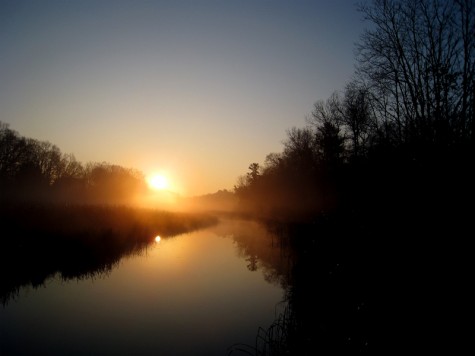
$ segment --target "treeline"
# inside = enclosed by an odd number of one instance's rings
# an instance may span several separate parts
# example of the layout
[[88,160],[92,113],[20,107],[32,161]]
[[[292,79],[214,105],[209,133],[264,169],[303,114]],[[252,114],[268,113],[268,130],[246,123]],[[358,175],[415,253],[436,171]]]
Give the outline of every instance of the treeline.
[[473,170],[475,98],[475,8],[474,0],[440,1],[436,0],[410,1],[377,0],[358,8],[370,24],[357,46],[357,66],[354,76],[342,91],[334,93],[329,99],[316,101],[305,128],[290,128],[282,152],[268,154],[263,165],[252,163],[247,174],[240,177],[234,188],[242,210],[265,217],[300,219],[338,210],[383,213],[384,209],[402,212],[419,212],[440,209],[450,212],[468,202],[473,193]]
[[143,174],[136,170],[106,163],[88,163],[84,165],[77,161],[73,154],[63,154],[57,146],[47,142],[21,136],[15,131],[9,128],[8,124],[0,122],[0,203],[38,202],[90,204],[102,203],[121,204],[130,204],[137,197],[146,191],[147,187]]
[[344,89],[316,102],[305,127],[289,129],[281,152],[268,154],[263,165],[252,163],[247,174],[240,177],[235,187],[241,210],[265,219],[272,226],[278,227],[293,252],[286,312],[257,340],[265,340],[263,355],[353,354],[368,353],[373,349],[402,350],[453,349],[462,330],[453,331],[446,325],[456,325],[455,316],[466,311],[466,304],[460,301],[470,266],[468,231],[473,231],[475,78],[475,0],[370,0],[359,8],[369,25],[356,47],[356,72]]

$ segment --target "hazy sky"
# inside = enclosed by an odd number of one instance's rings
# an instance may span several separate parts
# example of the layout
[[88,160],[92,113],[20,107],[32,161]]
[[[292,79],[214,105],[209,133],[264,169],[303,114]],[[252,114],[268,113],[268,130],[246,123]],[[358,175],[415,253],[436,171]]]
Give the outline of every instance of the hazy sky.
[[22,135],[54,143],[65,153],[73,153],[82,163],[102,161],[140,170],[146,174],[156,171],[165,171],[180,193],[190,195],[209,193],[222,189],[232,189],[239,175],[245,174],[251,162],[262,163],[268,153],[281,151],[287,128],[303,127],[315,101],[328,98],[334,90],[341,90],[354,72],[354,46],[365,27],[353,0],[280,1],[275,0],[155,1],[99,1],[0,0],[0,119]]

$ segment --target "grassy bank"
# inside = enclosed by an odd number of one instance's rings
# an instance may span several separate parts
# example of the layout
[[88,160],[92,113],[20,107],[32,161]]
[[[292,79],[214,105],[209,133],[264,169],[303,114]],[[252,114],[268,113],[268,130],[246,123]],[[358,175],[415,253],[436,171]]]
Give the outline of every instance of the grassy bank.
[[1,248],[0,257],[0,300],[4,304],[17,294],[21,286],[29,285],[36,287],[43,284],[48,277],[58,273],[65,279],[78,278],[110,271],[119,260],[124,256],[140,252],[158,235],[165,238],[212,225],[218,221],[215,217],[204,214],[183,213],[115,206],[71,206],[49,205],[11,205],[0,208],[0,225],[2,229],[0,241]]

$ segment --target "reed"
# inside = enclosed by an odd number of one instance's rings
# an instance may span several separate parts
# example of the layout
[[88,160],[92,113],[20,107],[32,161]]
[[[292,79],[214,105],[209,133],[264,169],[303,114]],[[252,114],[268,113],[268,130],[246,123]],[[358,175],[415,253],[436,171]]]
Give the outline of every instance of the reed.
[[110,272],[123,256],[139,253],[159,235],[163,238],[168,238],[176,235],[212,225],[218,221],[216,217],[202,213],[198,214],[173,212],[117,206],[81,205],[72,206],[19,204],[0,207],[0,225],[2,230],[0,237],[0,300],[4,305],[18,294],[21,287],[27,285],[37,287],[43,284],[46,279],[57,273],[64,279],[83,278]]
[[[273,323],[268,328],[259,327],[257,333],[254,345],[251,345],[240,343],[235,344],[228,348],[228,355],[241,355],[264,356],[271,356],[290,355],[294,349],[294,341],[297,335],[297,321],[293,312],[290,304],[284,301],[276,306],[276,317]],[[283,307],[282,311],[277,311]]]

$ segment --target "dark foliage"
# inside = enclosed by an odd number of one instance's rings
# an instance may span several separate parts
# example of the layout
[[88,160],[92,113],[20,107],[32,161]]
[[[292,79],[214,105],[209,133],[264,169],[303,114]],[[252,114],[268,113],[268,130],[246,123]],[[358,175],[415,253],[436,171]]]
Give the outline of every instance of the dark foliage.
[[382,354],[396,350],[404,352],[458,347],[461,343],[455,339],[449,325],[458,325],[456,313],[463,313],[464,280],[468,278],[470,235],[473,230],[474,171],[475,61],[475,5],[472,0],[454,1],[424,0],[420,1],[375,0],[359,7],[370,26],[358,45],[358,67],[354,78],[341,94],[335,93],[327,101],[317,101],[306,128],[293,128],[288,132],[282,153],[269,154],[263,167],[252,164],[247,175],[240,177],[235,187],[241,210],[263,219],[295,227],[290,239],[298,256],[290,288],[288,313],[285,317],[286,341],[283,348],[261,354],[330,354],[366,352],[370,349],[380,349]]
[[58,147],[48,142],[43,142],[21,136],[16,132],[10,129],[7,124],[0,122],[0,203],[9,204],[21,202],[26,203],[58,203],[81,204],[132,204],[134,199],[144,193],[147,188],[142,172],[106,163],[89,163],[84,165],[77,161],[73,155],[62,154]]

